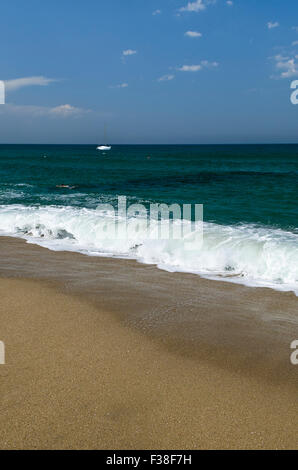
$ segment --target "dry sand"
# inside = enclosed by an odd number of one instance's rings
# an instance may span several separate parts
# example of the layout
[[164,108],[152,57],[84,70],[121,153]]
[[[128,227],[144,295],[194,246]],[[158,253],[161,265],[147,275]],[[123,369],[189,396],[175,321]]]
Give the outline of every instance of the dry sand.
[[203,280],[196,276],[174,275],[129,261],[91,258],[71,253],[55,253],[17,240],[1,238],[0,243],[0,296],[0,338],[6,345],[6,365],[0,365],[0,449],[227,449],[238,448],[271,449],[298,448],[297,415],[298,366],[290,365],[290,341],[298,339],[297,298],[292,293],[284,294],[265,289],[252,289],[230,284]]

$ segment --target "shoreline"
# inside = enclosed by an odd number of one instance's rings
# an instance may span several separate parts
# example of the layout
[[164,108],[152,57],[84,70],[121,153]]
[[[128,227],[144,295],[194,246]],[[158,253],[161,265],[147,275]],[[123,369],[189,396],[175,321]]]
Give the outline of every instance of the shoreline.
[[1,427],[0,448],[126,449],[267,448],[297,448],[296,430],[298,371],[290,362],[290,341],[298,338],[297,298],[294,294],[205,280],[194,275],[164,272],[151,265],[143,265],[133,261],[88,257],[75,253],[50,251],[17,239],[0,237],[1,338],[6,344],[7,364],[0,367],[1,401]]

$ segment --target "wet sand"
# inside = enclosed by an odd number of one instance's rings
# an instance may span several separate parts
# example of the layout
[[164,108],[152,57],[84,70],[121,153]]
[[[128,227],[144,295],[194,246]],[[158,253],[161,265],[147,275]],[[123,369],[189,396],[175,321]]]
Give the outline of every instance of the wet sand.
[[297,297],[293,294],[276,292],[269,289],[254,289],[228,283],[204,280],[192,275],[169,273],[131,261],[89,257],[73,253],[54,252],[11,238],[0,238],[0,338],[6,345],[6,365],[0,365],[0,449],[7,449],[226,449],[241,448],[272,449],[297,448],[298,401],[298,367],[290,364],[290,343],[298,337]]

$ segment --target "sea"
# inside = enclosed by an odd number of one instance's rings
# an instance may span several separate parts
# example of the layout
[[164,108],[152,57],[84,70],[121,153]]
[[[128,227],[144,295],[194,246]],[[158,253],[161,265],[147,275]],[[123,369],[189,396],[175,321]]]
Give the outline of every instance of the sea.
[[[154,265],[171,272],[186,272],[210,279],[239,283],[255,287],[267,287],[282,291],[291,291],[298,295],[298,145],[113,145],[111,151],[99,152],[94,145],[0,145],[0,236],[18,237],[52,250],[73,251],[92,256],[127,258]],[[126,197],[127,205],[141,204],[149,210],[150,204],[203,204],[203,243],[194,238],[186,248],[184,239],[148,239],[147,224],[137,223],[138,229],[125,239],[115,237],[115,232],[109,231],[116,219],[120,225],[118,212],[102,208],[103,204],[117,208],[118,196]],[[99,228],[105,224],[106,237],[99,236]],[[140,220],[142,214],[136,214],[134,218]],[[128,223],[136,223],[132,215]]]

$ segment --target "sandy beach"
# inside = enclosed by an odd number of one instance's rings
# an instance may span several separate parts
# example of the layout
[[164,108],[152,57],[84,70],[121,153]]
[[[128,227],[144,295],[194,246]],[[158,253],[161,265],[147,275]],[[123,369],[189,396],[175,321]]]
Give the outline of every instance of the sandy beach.
[[297,297],[292,293],[282,293],[267,289],[256,289],[224,282],[208,281],[193,275],[167,273],[149,265],[142,265],[133,261],[91,257],[65,252],[54,252],[11,238],[0,238],[0,293],[0,340],[4,341],[6,349],[6,364],[0,366],[0,449],[178,449],[292,449],[298,447],[297,428],[297,403],[298,369],[290,363],[290,342],[298,338]]

